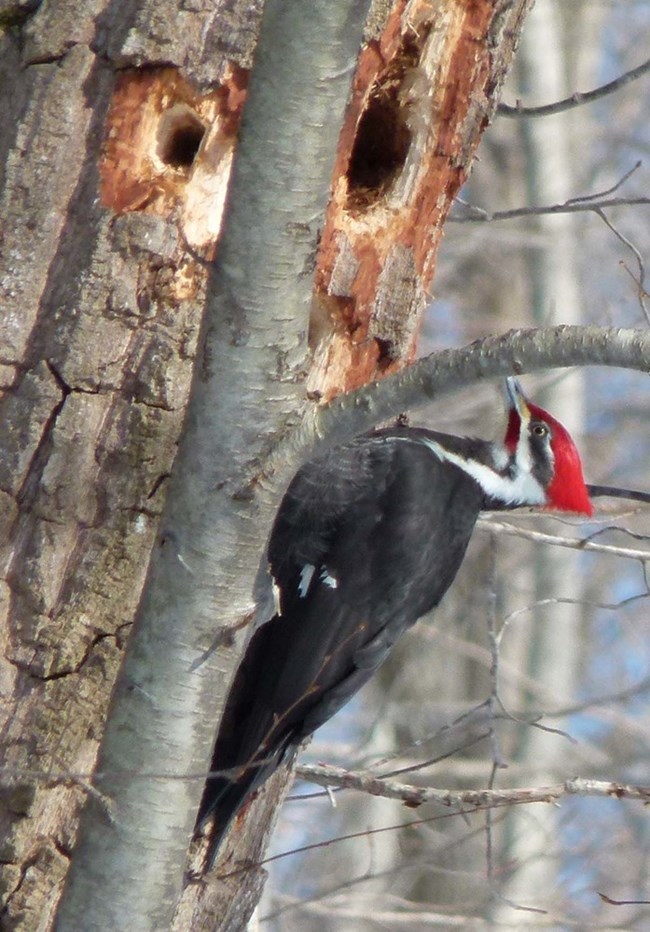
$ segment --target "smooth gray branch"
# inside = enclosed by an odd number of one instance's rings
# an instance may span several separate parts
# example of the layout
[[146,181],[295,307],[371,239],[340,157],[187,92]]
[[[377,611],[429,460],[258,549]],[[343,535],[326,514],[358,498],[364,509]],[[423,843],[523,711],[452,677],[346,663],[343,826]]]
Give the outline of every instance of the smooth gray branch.
[[547,328],[512,330],[504,334],[480,339],[462,348],[442,350],[419,360],[398,374],[337,398],[332,403],[309,412],[296,438],[302,448],[342,442],[363,431],[406,410],[415,409],[429,403],[445,393],[473,383],[555,367],[602,365],[650,371],[650,331],[628,329],[561,325]]
[[285,488],[298,467],[309,457],[359,434],[406,411],[410,411],[431,403],[446,393],[470,384],[549,368],[588,365],[600,365],[650,371],[650,331],[630,329],[560,325],[556,327],[512,330],[500,335],[483,338],[463,347],[435,352],[396,374],[336,398],[330,404],[308,408],[300,423],[279,445],[253,480],[256,491],[263,497],[272,496],[277,507],[279,489]]
[[[183,880],[187,849],[202,788],[198,780],[140,780],[137,773],[158,769],[162,749],[171,774],[207,772],[216,722],[240,651],[235,632],[245,626],[253,609],[252,582],[266,525],[236,491],[241,476],[265,455],[269,437],[283,432],[300,403],[301,386],[295,373],[304,371],[307,352],[306,326],[312,295],[312,255],[329,193],[339,134],[350,90],[350,72],[361,44],[369,0],[266,0],[228,192],[229,200],[202,323],[189,402],[146,583],[124,661],[116,683],[99,754],[96,789],[113,804],[113,824],[91,796],[81,821],[76,851],[59,908],[57,928],[101,932],[115,928],[138,932],[169,928]],[[228,625],[228,635],[218,642],[218,625]]]

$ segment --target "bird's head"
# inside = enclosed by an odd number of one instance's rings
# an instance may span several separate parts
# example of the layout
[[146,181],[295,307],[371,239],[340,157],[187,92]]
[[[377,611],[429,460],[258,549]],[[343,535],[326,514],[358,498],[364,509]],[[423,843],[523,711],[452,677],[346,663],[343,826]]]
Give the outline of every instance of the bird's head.
[[515,378],[507,378],[506,383],[506,404],[508,420],[504,443],[511,458],[512,467],[518,474],[529,477],[543,489],[546,508],[591,516],[594,510],[585,484],[580,456],[575,444],[567,430],[553,417],[541,408],[527,400]]

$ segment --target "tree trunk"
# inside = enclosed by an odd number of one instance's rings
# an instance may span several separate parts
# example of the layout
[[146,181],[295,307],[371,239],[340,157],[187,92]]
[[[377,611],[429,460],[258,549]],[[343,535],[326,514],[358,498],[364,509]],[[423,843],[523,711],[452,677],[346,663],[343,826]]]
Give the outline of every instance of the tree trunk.
[[[4,928],[49,929],[74,847],[79,815],[104,729],[110,693],[143,585],[182,425],[207,289],[205,260],[213,256],[262,3],[221,2],[204,11],[166,2],[96,3],[16,6],[0,44],[3,93],[0,140],[4,227],[1,285],[3,300],[1,495],[5,513],[3,595],[3,844]],[[339,144],[330,212],[324,222],[310,335],[314,359],[306,386],[313,397],[327,397],[409,362],[446,212],[463,181],[505,75],[528,0],[495,6],[487,0],[434,4],[413,1],[375,4]],[[272,418],[274,390],[265,390],[240,425],[240,451],[262,457],[292,417],[302,391],[300,333],[308,330],[306,311],[291,304],[276,330],[273,382],[289,387]],[[231,316],[235,294],[222,292],[209,298],[221,304],[219,322],[228,326],[217,348],[246,346],[251,334]],[[258,545],[281,489],[267,495],[258,525],[256,502],[241,506]],[[241,595],[229,609],[241,617],[258,552],[232,567]],[[227,476],[229,490],[242,489],[259,465],[242,458]],[[313,218],[289,213],[286,219],[302,249],[313,233]],[[221,657],[213,696],[222,698],[237,655],[232,649]],[[194,886],[179,913],[178,928],[216,927],[219,904],[203,925],[189,917]],[[237,379],[223,403],[222,432],[239,417]],[[244,860],[264,836],[263,825],[243,835],[236,856]],[[261,355],[255,377],[268,388],[269,359]],[[253,260],[271,276],[263,242]],[[195,660],[212,645],[203,640],[190,646]],[[158,759],[162,772],[179,766],[163,752]],[[291,267],[281,274],[309,274]],[[217,707],[208,716],[217,728]]]
[[[163,126],[162,111],[198,116],[211,126],[204,151],[231,150],[247,71],[251,61],[259,10],[249,3],[219,4],[212,14],[179,13],[176,3],[119,4],[66,2],[26,10],[2,36],[2,132],[3,302],[2,495],[4,507],[3,798],[1,820],[5,929],[48,929],[74,846],[78,817],[103,731],[109,697],[140,594],[183,419],[205,294],[206,272],[188,248],[207,249],[215,243],[221,189],[206,194],[193,167],[192,145],[183,145],[195,123]],[[213,209],[199,218],[193,208],[204,197]]]
[[[584,662],[585,578],[578,570],[577,559],[568,565],[567,556],[556,549],[540,547],[533,562],[517,566],[517,590],[531,593],[531,601],[561,596],[568,604],[532,608],[528,617],[515,626],[503,658],[512,660],[512,648],[518,667],[551,696],[556,707],[569,704],[578,691],[578,678]],[[531,15],[519,56],[520,96],[532,104],[566,98],[576,86],[594,86],[598,73],[581,67],[583,49],[593,49],[594,43],[584,42],[589,31],[583,17],[593,15],[584,5],[567,16],[566,8],[555,0],[541,0]],[[581,323],[586,317],[579,271],[577,225],[574,215],[531,218],[531,241],[539,244],[528,252],[530,302],[534,320],[540,323]],[[523,120],[520,128],[526,160],[527,203],[535,204],[564,203],[580,189],[576,153],[589,135],[587,107],[541,120]],[[512,877],[504,887],[504,902],[496,904],[495,921],[504,920],[514,902],[542,908],[551,898],[558,885],[556,872],[564,867],[560,861],[544,856],[551,838],[559,837],[558,809],[549,807],[533,814],[511,811],[504,822],[502,861],[513,865]],[[566,763],[566,738],[533,727],[522,731],[515,753],[518,762],[542,784],[551,784]],[[584,373],[577,371],[546,389],[539,402],[550,411],[562,411],[562,421],[578,441],[586,419]],[[522,688],[508,692],[507,707],[526,711],[533,718],[539,714],[539,703]]]

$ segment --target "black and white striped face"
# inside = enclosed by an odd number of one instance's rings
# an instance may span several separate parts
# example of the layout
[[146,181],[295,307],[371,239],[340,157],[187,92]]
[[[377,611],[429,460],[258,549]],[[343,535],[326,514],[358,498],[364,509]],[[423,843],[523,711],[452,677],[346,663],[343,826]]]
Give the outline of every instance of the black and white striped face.
[[545,505],[549,503],[547,489],[553,478],[555,459],[551,441],[553,420],[549,417],[546,421],[540,408],[533,414],[515,379],[507,381],[508,427],[504,443],[491,443],[486,441],[455,437],[418,428],[396,429],[369,438],[365,443],[390,444],[413,444],[425,446],[439,462],[458,468],[474,480],[481,489],[489,507],[528,505]]
[[451,451],[438,442],[431,440],[422,441],[443,461],[457,466],[474,479],[482,489],[486,497],[504,505],[546,504],[546,496],[543,481],[547,468],[540,469],[533,446],[528,442],[528,438],[525,434],[514,456],[496,445],[491,448],[492,455],[489,461],[467,457]]
[[523,424],[520,443],[517,450],[519,454],[519,447],[526,447],[525,467],[516,455],[515,468],[520,471],[526,470],[543,490],[550,485],[554,471],[554,456],[551,444],[551,428],[542,418],[531,416],[527,424]]
[[[579,458],[569,435],[557,421],[540,408],[528,403],[517,381],[511,378],[506,380],[506,401],[508,413],[508,425],[503,445],[491,444],[472,450],[451,449],[449,445],[432,437],[420,439],[440,460],[457,466],[474,479],[493,503],[507,506],[538,505],[562,508],[590,513],[580,498],[578,506],[571,501],[556,501],[556,446],[563,462],[574,454],[579,468]],[[584,486],[580,468],[578,476],[572,463],[570,481],[562,485],[571,489],[571,497]]]
[[541,490],[543,494],[542,500],[524,499],[520,504],[545,504],[548,508],[588,515],[594,512],[584,481],[579,453],[568,431],[551,415],[536,405],[528,402],[516,380],[510,377],[506,382],[506,400],[508,408],[508,424],[504,443],[509,459],[509,470],[528,491]]
[[506,401],[508,413],[508,423],[504,442],[507,461],[504,472],[506,476],[511,477],[518,490],[518,504],[545,504],[547,500],[546,490],[550,484],[554,473],[554,456],[551,444],[552,428],[542,415],[533,414],[517,381],[510,377],[505,383]]

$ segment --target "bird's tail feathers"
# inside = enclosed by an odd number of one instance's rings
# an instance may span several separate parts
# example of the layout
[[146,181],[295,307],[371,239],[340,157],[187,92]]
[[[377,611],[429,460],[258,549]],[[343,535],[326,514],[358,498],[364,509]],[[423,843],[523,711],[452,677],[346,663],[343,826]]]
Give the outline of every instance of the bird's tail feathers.
[[205,869],[209,870],[213,867],[219,847],[232,822],[244,801],[252,791],[251,786],[253,780],[249,779],[244,782],[232,782],[219,777],[210,782],[219,784],[213,787],[208,784],[210,791],[210,806],[204,811],[202,806],[197,823],[197,829],[202,830],[207,829],[208,843],[208,850],[205,863]]
[[202,832],[207,826],[208,848],[205,870],[210,870],[214,864],[218,849],[233,820],[244,802],[253,792],[259,788],[276,767],[264,764],[259,766],[251,766],[235,781],[222,776],[208,778],[199,810],[196,824],[197,832]]

